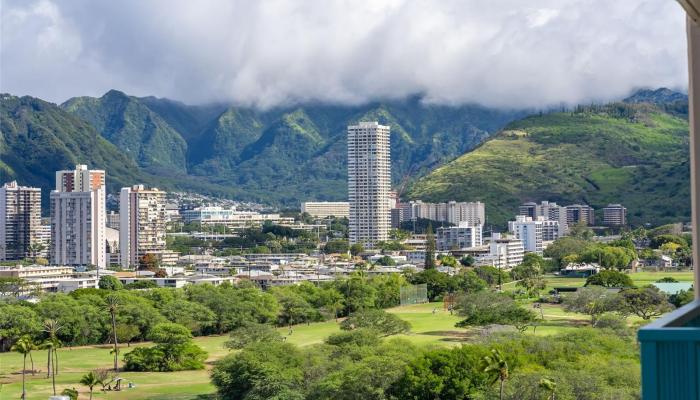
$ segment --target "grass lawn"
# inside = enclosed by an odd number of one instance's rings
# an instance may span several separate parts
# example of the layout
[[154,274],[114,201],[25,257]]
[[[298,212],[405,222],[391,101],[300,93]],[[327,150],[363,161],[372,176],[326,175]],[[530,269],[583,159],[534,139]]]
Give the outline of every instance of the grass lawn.
[[[120,373],[121,377],[134,383],[137,387],[119,392],[95,392],[94,399],[138,399],[163,400],[168,399],[205,400],[216,390],[210,383],[208,370],[165,373]],[[480,332],[475,329],[456,328],[454,324],[461,319],[444,310],[441,302],[392,308],[388,310],[412,324],[411,333],[400,336],[416,344],[425,345],[452,346],[467,342]],[[63,348],[59,350],[59,374],[57,378],[57,393],[67,387],[74,387],[80,390],[82,399],[87,399],[88,390],[77,383],[83,374],[94,368],[111,368],[112,360],[108,346],[88,346],[79,348]],[[544,312],[545,320],[539,324],[534,333],[539,335],[548,335],[567,331],[588,323],[587,317],[577,314],[566,313],[560,306],[545,305]],[[3,385],[0,391],[0,400],[18,399],[21,394],[21,356],[16,353],[0,353],[0,381]],[[302,346],[319,343],[330,334],[340,331],[338,323],[332,321],[294,326],[290,336],[288,328],[280,328],[279,332],[291,343]],[[34,354],[35,369],[40,370],[35,376],[27,375],[27,399],[47,399],[52,392],[50,379],[46,379],[45,372],[46,352],[37,350]],[[194,341],[209,353],[208,368],[217,360],[230,352],[223,346],[227,336],[196,337]],[[124,347],[121,354],[130,350]],[[133,344],[132,347],[147,344]],[[534,332],[531,327],[527,333]]]

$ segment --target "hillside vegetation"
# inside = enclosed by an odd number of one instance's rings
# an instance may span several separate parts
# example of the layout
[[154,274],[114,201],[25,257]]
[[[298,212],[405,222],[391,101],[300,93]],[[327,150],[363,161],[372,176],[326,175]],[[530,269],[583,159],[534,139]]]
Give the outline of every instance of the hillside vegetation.
[[61,107],[92,125],[144,170],[180,188],[204,190],[209,193],[274,204],[295,206],[302,200],[344,200],[347,195],[346,126],[361,120],[377,120],[392,127],[391,146],[393,181],[397,183],[408,174],[416,175],[457,156],[481,143],[484,139],[524,113],[516,111],[500,111],[472,105],[454,107],[423,104],[419,98],[357,106],[327,105],[314,104],[264,110],[235,106],[189,106],[166,99],[138,98],[113,90],[99,98],[81,97],[68,100]]
[[503,225],[517,210],[517,206],[524,201],[552,200],[561,204],[588,203],[597,209],[612,202],[621,203],[628,208],[630,222],[634,224],[649,223],[655,224],[688,219],[690,214],[688,150],[688,124],[683,115],[665,113],[662,107],[649,104],[633,104],[617,103],[605,106],[578,107],[574,112],[560,112],[528,117],[510,124],[501,132],[474,150],[435,170],[415,183],[408,194],[412,198],[434,201],[459,200],[479,200],[487,203],[487,218],[491,224]]
[[111,191],[116,191],[120,187],[148,179],[141,172],[138,167],[115,146],[100,135],[93,126],[62,110],[55,105],[32,97],[17,97],[2,93],[0,103],[0,183],[16,179],[22,184],[41,187],[44,204],[46,206],[49,193],[55,186],[55,171],[73,167],[78,163],[88,164],[92,168],[104,169],[108,171],[107,183]]

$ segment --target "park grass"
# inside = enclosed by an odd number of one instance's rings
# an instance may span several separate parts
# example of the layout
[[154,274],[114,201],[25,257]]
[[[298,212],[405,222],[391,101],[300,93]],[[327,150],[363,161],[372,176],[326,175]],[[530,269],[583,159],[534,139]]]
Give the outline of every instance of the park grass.
[[[195,342],[209,353],[206,370],[163,373],[139,373],[135,372],[119,373],[122,378],[134,383],[137,387],[119,392],[95,392],[94,399],[109,399],[160,400],[165,399],[188,400],[205,400],[216,391],[210,382],[209,371],[215,361],[230,353],[223,345],[229,335],[196,337]],[[411,332],[398,336],[418,346],[454,346],[470,342],[481,335],[481,330],[474,328],[467,329],[454,327],[461,318],[445,310],[442,303],[427,303],[393,308],[386,310],[411,323]],[[59,349],[59,362],[60,372],[57,376],[57,392],[71,386],[80,390],[81,398],[87,398],[88,390],[77,383],[82,375],[94,368],[112,368],[112,359],[109,345]],[[544,320],[539,320],[536,329],[528,328],[528,334],[551,335],[566,332],[589,324],[587,316],[565,312],[561,306],[545,304],[543,310]],[[279,328],[280,334],[287,337],[287,342],[302,346],[318,344],[330,335],[340,331],[339,324],[332,320],[325,322],[295,325],[290,336],[288,327]],[[0,383],[4,383],[0,393],[0,400],[19,398],[21,393],[21,356],[16,353],[0,353]],[[45,378],[45,351],[34,352],[35,368],[42,371],[33,376],[27,375],[27,399],[47,399],[51,392],[51,380]],[[130,347],[149,345],[149,343],[138,343]],[[122,347],[122,354],[130,349]],[[539,315],[539,310],[533,309]]]

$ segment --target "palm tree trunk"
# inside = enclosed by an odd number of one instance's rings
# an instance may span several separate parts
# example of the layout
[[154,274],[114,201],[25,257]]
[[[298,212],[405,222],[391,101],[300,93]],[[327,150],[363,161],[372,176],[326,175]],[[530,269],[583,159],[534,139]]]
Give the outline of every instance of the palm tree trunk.
[[47,379],[50,377],[51,371],[52,350],[51,348],[50,348],[48,349],[47,366]]
[[89,399],[92,400],[93,393],[93,389],[91,387],[90,390],[90,395]]
[[56,366],[54,361],[53,363],[53,357],[52,360],[53,367],[51,373],[52,371],[51,377],[52,375],[52,385],[54,397],[56,394],[56,380],[55,382]]
[[114,368],[117,374],[119,372],[118,367],[118,346],[116,328],[116,322],[115,313],[113,312],[111,313],[112,325],[113,332],[114,348]]
[[501,379],[500,384],[500,400],[503,400],[504,382],[504,381],[505,380]]
[[53,350],[54,356],[53,365],[53,369],[54,375],[58,374],[58,357],[57,348],[54,348]]
[[25,382],[26,366],[26,354],[24,354],[23,361],[22,380],[22,400],[25,400],[26,398]]

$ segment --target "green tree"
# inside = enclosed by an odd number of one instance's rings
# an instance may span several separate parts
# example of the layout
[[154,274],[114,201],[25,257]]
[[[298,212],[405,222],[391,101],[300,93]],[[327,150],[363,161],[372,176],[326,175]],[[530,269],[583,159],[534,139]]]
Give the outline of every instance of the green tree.
[[35,335],[41,331],[41,324],[36,312],[31,308],[27,306],[11,304],[4,304],[0,303],[0,350],[6,351],[18,339],[24,335]]
[[346,254],[349,250],[349,245],[347,240],[335,239],[337,240],[331,240],[326,243],[324,247],[324,252],[328,254],[337,253]]
[[577,312],[591,316],[591,322],[594,323],[599,315],[608,312],[623,312],[626,308],[621,298],[614,292],[599,286],[588,286],[590,287],[579,288],[575,293],[567,294],[564,298],[564,310],[571,312]]
[[386,266],[394,266],[397,264],[396,263],[393,258],[387,255],[385,255],[377,260],[376,263],[377,265]]
[[457,298],[455,306],[458,314],[464,319],[455,325],[459,327],[488,325],[490,324],[513,325],[520,331],[524,330],[530,322],[534,321],[534,314],[529,310],[522,307],[506,294],[488,291],[482,291],[473,293],[467,293]]
[[396,315],[380,309],[367,309],[353,313],[340,324],[341,329],[346,330],[352,330],[362,328],[366,328],[374,330],[383,336],[388,336],[408,332],[410,329],[410,323],[401,319]]
[[225,347],[232,349],[241,349],[253,343],[259,343],[280,342],[284,339],[275,328],[267,324],[262,324],[251,322],[249,322],[231,332],[229,340],[224,343]]
[[359,243],[355,243],[350,246],[350,252],[352,256],[357,256],[365,251],[365,250],[362,244]]
[[676,283],[679,281],[672,277],[665,277],[655,281],[658,283]]
[[528,297],[536,296],[545,288],[546,284],[542,277],[542,272],[540,264],[529,262],[528,264],[524,263],[515,267],[511,272],[513,279],[517,280],[517,285],[522,287],[526,290]]
[[151,347],[138,347],[124,355],[125,370],[132,371],[147,371],[162,372],[203,369],[207,353],[192,342],[192,336],[189,328],[174,323],[166,322],[155,325],[151,331],[148,338],[157,344]]
[[185,326],[190,329],[193,335],[200,335],[208,332],[214,329],[216,324],[216,316],[214,312],[207,307],[197,303],[182,299],[178,299],[170,302],[160,309],[162,314],[170,321]]
[[[16,343],[12,346],[11,351],[19,353],[23,356],[22,381],[22,392],[21,399],[26,399],[26,382],[25,384],[26,376],[26,362],[27,356],[30,356],[32,351],[36,347],[32,340],[29,336],[24,336],[19,338]],[[32,370],[33,373],[33,367]]]
[[116,316],[121,304],[120,298],[115,295],[110,295],[105,298],[105,310],[109,313],[111,322],[112,331],[114,362],[114,369],[117,374],[119,371],[118,362],[119,350],[118,345]]
[[546,378],[542,378],[539,382],[539,387],[549,393],[549,396],[550,400],[554,400],[555,398],[556,384],[553,380]]
[[55,375],[58,371],[58,350],[61,346],[61,342],[58,338],[58,333],[62,328],[58,321],[53,319],[48,319],[44,321],[44,327],[43,331],[47,334],[48,338],[42,345],[48,351],[47,360],[47,379],[50,372],[52,381],[53,394],[56,395]]
[[435,256],[436,246],[435,239],[433,231],[432,224],[429,223],[427,228],[426,235],[426,248],[424,264],[424,269],[433,269],[436,267],[435,260]]
[[499,396],[500,400],[503,400],[504,390],[504,385],[509,376],[509,368],[506,359],[498,349],[492,349],[490,355],[484,356],[483,361],[484,366],[483,371],[488,374],[492,383],[499,382]]
[[93,392],[95,386],[99,384],[99,380],[96,373],[93,371],[91,371],[86,374],[82,376],[80,380],[80,384],[81,384],[88,387],[89,388],[90,396],[90,400],[92,400]]
[[604,270],[587,278],[585,286],[600,286],[610,288],[626,288],[634,286],[632,279],[627,274],[613,270]]
[[216,386],[219,397],[223,399],[279,399],[300,400],[304,399],[303,392],[304,374],[303,370],[304,358],[300,350],[291,344],[278,342],[264,343],[253,343],[239,352],[225,357],[217,362],[211,373],[212,383]]
[[123,289],[123,285],[118,279],[113,276],[109,275],[101,276],[98,285],[100,289],[113,291]]
[[472,255],[468,255],[463,257],[460,259],[460,264],[465,267],[470,267],[474,266],[475,262],[475,260],[473,256]]
[[657,288],[653,286],[642,287],[644,288],[626,289],[620,293],[628,309],[634,314],[646,320],[659,316],[673,309],[666,295]]

